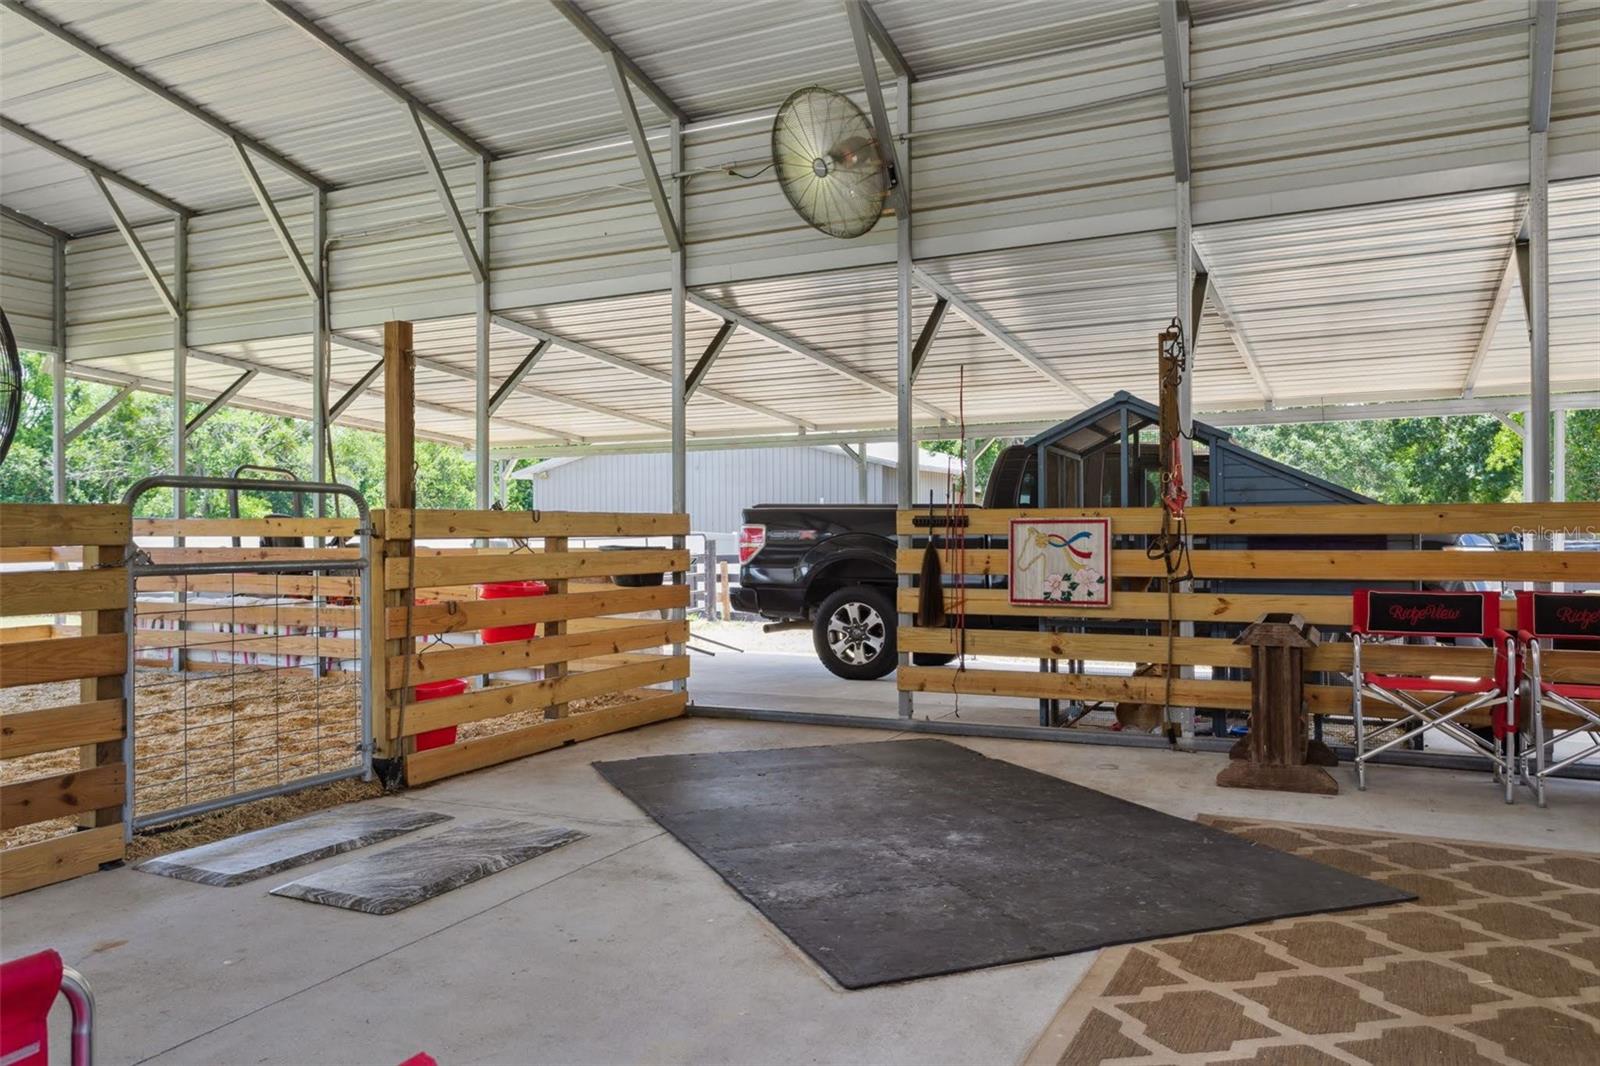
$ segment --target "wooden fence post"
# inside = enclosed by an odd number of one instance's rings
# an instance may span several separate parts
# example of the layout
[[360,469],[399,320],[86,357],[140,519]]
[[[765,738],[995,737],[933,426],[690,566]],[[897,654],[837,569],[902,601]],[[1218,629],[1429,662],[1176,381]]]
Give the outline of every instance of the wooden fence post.
[[[565,553],[569,546],[569,537],[544,537],[542,550],[547,553]],[[564,619],[545,622],[545,636],[550,637],[565,636],[568,632],[568,623]],[[551,680],[566,677],[569,671],[568,662],[550,663],[544,670],[544,677]],[[569,590],[569,579],[557,578],[547,582],[550,595],[565,595]],[[545,713],[546,719],[566,717],[570,708],[568,702],[559,702],[550,706]]]
[[[122,740],[108,741],[80,748],[80,765],[84,770],[124,762],[124,749],[126,745],[126,774],[132,775],[134,761],[133,736],[130,730]],[[125,633],[125,614],[122,608],[80,612],[80,637]],[[84,679],[80,683],[80,699],[84,703],[123,698],[124,676],[120,675]],[[84,546],[82,553],[82,569],[91,570],[104,566],[121,566],[125,556],[127,544]],[[79,817],[79,824],[87,829],[122,822],[120,806],[86,812]]]
[[[384,556],[373,559],[376,572],[374,591],[383,590],[374,616],[382,620],[378,634],[387,637],[389,608],[405,608],[415,595],[411,587],[387,592],[386,563],[389,558],[405,558],[413,554],[412,513],[415,507],[414,391],[415,363],[411,322],[391,320],[384,325],[385,439],[385,503]],[[382,729],[374,728],[374,735],[381,738],[374,756],[386,760],[398,760],[413,747],[413,742],[398,735],[401,710],[411,699],[410,688],[388,690],[386,681]],[[396,657],[414,655],[414,639],[404,637],[395,640],[373,641],[374,647],[383,647],[383,661],[374,665],[374,675],[386,678],[386,663]],[[397,777],[401,768],[397,765],[383,777]]]

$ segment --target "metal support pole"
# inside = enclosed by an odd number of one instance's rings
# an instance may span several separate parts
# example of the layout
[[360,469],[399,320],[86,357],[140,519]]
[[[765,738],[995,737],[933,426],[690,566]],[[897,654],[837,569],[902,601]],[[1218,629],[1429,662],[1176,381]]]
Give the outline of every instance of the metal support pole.
[[[900,165],[896,225],[897,271],[897,461],[898,509],[909,510],[914,504],[918,454],[913,425],[913,377],[912,290],[913,249],[911,172],[912,142],[907,140]],[[897,115],[900,135],[908,135],[911,130],[910,87],[908,78],[900,78],[897,89]],[[898,692],[898,713],[903,718],[913,718],[914,703],[911,691]],[[897,624],[908,630],[914,622],[911,614],[901,613]],[[911,537],[900,536],[897,544],[902,551],[912,548]],[[897,581],[899,588],[911,587],[911,575],[900,574]],[[899,666],[904,667],[910,664],[909,652],[899,652]],[[888,129],[879,127],[877,135],[893,143]],[[869,78],[875,77],[869,63],[867,70]]]
[[1526,426],[1525,457],[1531,473],[1531,490],[1527,502],[1549,502],[1551,486],[1549,324],[1549,238],[1547,152],[1547,133],[1530,134],[1529,244],[1530,308],[1530,404]]
[[[679,238],[671,243],[671,460],[672,510],[674,514],[687,514],[687,444],[686,407],[687,401],[686,358],[687,272],[686,253],[687,221],[684,211],[684,181],[674,177],[668,199],[663,201],[667,216],[676,221],[670,235]],[[683,122],[674,116],[670,125],[670,157],[672,174],[677,175],[683,171]],[[686,546],[686,537],[676,536],[673,540],[673,547],[680,550]],[[686,618],[686,610],[676,607],[671,614],[676,621]],[[683,678],[673,681],[673,690],[679,692],[687,690]],[[683,655],[686,649],[680,644],[673,647],[673,655]],[[675,580],[683,580],[687,575],[675,575]],[[708,570],[708,588],[713,577]]]
[[491,411],[490,350],[491,280],[490,215],[488,209],[491,205],[490,166],[488,159],[480,157],[476,164],[476,249],[483,270],[475,285],[476,311],[475,336],[475,412],[474,427],[476,487],[476,507],[482,511],[491,507],[493,499],[490,423]]
[[[322,482],[327,480],[328,453],[330,426],[328,411],[328,398],[331,363],[330,335],[328,325],[329,274],[325,247],[327,239],[327,214],[326,195],[320,190],[313,190],[312,239],[316,270],[312,334],[312,401],[311,410],[312,458],[311,481]],[[326,494],[317,494],[317,515],[325,516],[327,501]]]
[[1556,502],[1567,502],[1567,479],[1566,475],[1567,455],[1567,412],[1565,408],[1554,411],[1553,472],[1553,488],[1552,499]]
[[857,456],[858,490],[859,502],[863,504],[870,503],[870,472],[868,459],[867,442],[863,441],[856,444]]
[[[180,217],[173,219],[173,284],[171,290],[175,309],[172,338],[173,358],[172,387],[173,418],[171,447],[173,475],[182,477],[186,472],[187,404],[186,366],[187,362],[187,290],[188,246],[187,219]],[[187,514],[184,489],[173,487],[174,518],[184,518]]]
[[66,382],[67,366],[66,317],[65,238],[58,236],[53,239],[52,292],[52,338],[55,349],[52,365],[52,500],[58,504],[67,502],[66,467]]

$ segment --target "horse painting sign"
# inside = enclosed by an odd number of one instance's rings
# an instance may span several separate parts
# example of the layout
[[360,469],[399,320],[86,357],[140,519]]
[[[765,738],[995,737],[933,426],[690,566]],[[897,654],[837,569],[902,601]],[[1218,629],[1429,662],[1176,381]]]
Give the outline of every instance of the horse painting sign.
[[1110,535],[1108,519],[1013,519],[1010,525],[1009,603],[1016,605],[1046,605],[1102,607],[1110,606]]

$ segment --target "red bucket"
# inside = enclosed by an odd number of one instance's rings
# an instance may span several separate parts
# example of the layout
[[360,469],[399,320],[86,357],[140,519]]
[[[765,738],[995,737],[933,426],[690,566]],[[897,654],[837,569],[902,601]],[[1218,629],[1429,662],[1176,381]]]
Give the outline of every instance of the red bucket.
[[[467,691],[468,683],[460,679],[444,679],[420,684],[413,688],[416,703],[459,695]],[[415,739],[415,750],[419,752],[455,744],[457,737],[457,726],[450,726],[418,733]]]
[[[484,583],[478,586],[478,592],[481,599],[517,598],[542,596],[548,593],[548,585],[541,581],[531,580]],[[531,639],[536,636],[537,626],[533,624],[483,628],[481,632],[482,643],[488,644]]]

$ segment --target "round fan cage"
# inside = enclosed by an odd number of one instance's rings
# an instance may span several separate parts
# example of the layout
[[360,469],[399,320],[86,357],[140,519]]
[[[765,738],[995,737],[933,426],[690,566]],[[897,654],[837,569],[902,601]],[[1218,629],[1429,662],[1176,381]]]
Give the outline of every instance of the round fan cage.
[[8,319],[0,308],[0,340],[3,344],[3,351],[0,355],[0,464],[5,461],[17,429],[20,415],[23,387],[22,369],[19,350]]
[[834,237],[853,238],[869,232],[881,217],[890,187],[888,169],[867,117],[850,99],[832,90],[812,85],[792,93],[779,108],[772,129],[772,159],[779,185],[798,215],[815,228]]

